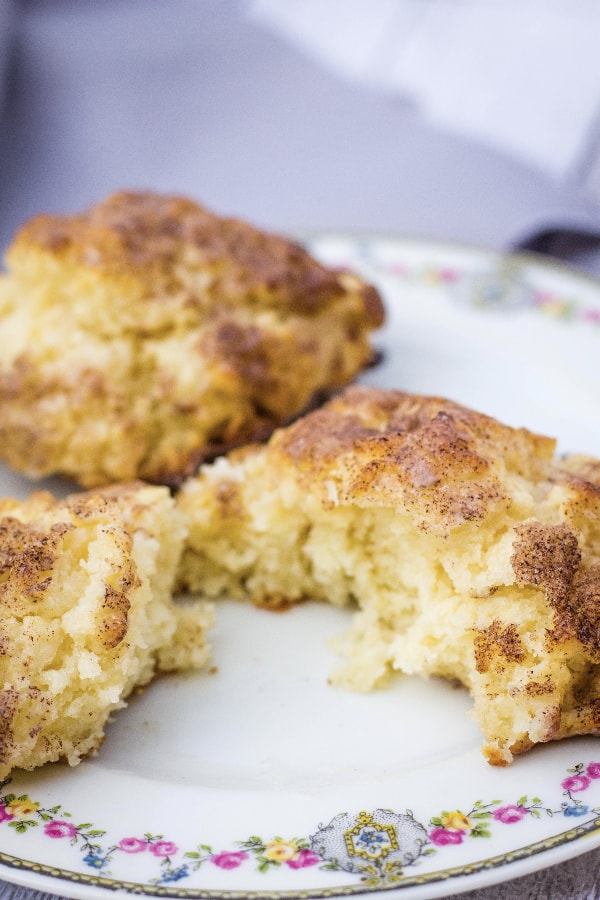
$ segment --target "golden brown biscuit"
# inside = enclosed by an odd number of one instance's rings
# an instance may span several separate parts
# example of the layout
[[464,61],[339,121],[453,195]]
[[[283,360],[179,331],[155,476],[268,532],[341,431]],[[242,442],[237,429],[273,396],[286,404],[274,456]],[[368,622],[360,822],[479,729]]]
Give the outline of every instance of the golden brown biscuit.
[[226,448],[261,438],[305,409],[320,395],[347,384],[373,358],[368,335],[382,323],[383,311],[378,292],[352,273],[328,270],[295,243],[263,232],[241,221],[217,217],[189,199],[145,193],[119,193],[78,216],[40,216],[21,228],[6,256],[7,273],[0,277],[0,457],[15,469],[35,477],[60,472],[88,487],[139,478],[156,483],[177,484],[203,460]]
[[211,610],[205,606],[179,607],[170,600],[173,580],[185,530],[167,488],[132,484],[96,495],[74,495],[65,501],[55,501],[49,494],[38,492],[25,502],[0,500],[0,779],[16,767],[30,769],[60,758],[74,765],[85,755],[96,751],[103,739],[104,727],[112,712],[125,705],[125,699],[135,687],[146,684],[157,671],[203,666],[209,657],[204,632],[210,624]]
[[437,675],[461,681],[473,695],[475,717],[485,737],[484,753],[491,764],[504,765],[535,744],[577,734],[600,733],[600,462],[582,457],[556,459],[554,440],[509,426],[449,401],[372,388],[351,388],[321,409],[275,433],[266,447],[247,448],[206,466],[182,488],[178,503],[191,528],[179,576],[187,587],[211,596],[235,595],[272,608],[308,598],[359,607],[348,633],[338,643],[347,661],[334,675],[338,683],[366,690],[381,682],[392,668],[423,676]]

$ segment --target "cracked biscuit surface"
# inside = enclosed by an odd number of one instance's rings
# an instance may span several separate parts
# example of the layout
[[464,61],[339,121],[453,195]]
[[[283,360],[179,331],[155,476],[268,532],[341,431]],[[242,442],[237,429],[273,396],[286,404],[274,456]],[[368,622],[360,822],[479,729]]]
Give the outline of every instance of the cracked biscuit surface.
[[326,269],[297,244],[234,219],[218,217],[187,198],[143,192],[117,193],[80,215],[39,216],[20,229],[6,255],[6,272],[0,276],[0,457],[13,468],[35,478],[57,472],[89,487],[136,479],[176,485],[197,468],[198,463],[226,448],[266,437],[275,427],[289,421],[321,396],[344,385],[373,360],[369,334],[382,323],[383,309],[378,292],[355,274]]
[[600,462],[587,457],[556,458],[554,440],[508,425],[444,399],[356,386],[287,428],[276,431],[268,445],[239,450],[208,465],[184,485],[177,502],[191,529],[179,575],[182,585],[210,596],[233,595],[273,609],[310,598],[356,608],[351,627],[337,642],[344,661],[333,674],[336,683],[364,691],[384,682],[392,670],[423,676],[440,676],[463,683],[473,696],[473,714],[486,740],[482,749],[490,764],[505,765],[535,744],[574,735],[600,733]]
[[174,575],[186,530],[166,487],[137,484],[123,485],[94,495],[82,493],[57,502],[47,492],[37,492],[26,501],[0,500],[0,779],[14,768],[30,769],[62,758],[74,766],[84,756],[95,752],[103,741],[105,724],[136,687],[147,684],[156,672],[203,667],[209,656],[204,633],[211,623],[211,609],[205,605],[179,606],[171,600]]

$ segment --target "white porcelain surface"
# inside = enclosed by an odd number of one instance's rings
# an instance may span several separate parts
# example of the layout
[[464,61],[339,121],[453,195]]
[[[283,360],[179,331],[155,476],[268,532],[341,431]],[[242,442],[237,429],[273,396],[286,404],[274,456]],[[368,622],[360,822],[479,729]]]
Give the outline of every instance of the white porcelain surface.
[[[412,900],[443,896],[510,879],[600,846],[600,744],[590,737],[537,748],[506,769],[490,768],[479,752],[480,734],[468,717],[469,696],[445,682],[398,678],[390,688],[363,697],[328,686],[327,677],[335,662],[327,641],[345,627],[350,614],[309,603],[279,615],[224,601],[213,637],[215,673],[157,680],[114,719],[99,756],[72,769],[59,765],[16,777],[0,789],[0,877],[41,890],[82,898],[168,895],[175,897],[324,897],[368,894]],[[389,320],[377,339],[384,361],[364,375],[364,382],[447,396],[505,420],[558,436],[560,449],[600,454],[598,369],[600,365],[600,285],[560,267],[470,248],[380,237],[316,236],[306,242],[327,263],[358,269],[382,288]],[[25,497],[32,485],[0,468],[0,491]]]

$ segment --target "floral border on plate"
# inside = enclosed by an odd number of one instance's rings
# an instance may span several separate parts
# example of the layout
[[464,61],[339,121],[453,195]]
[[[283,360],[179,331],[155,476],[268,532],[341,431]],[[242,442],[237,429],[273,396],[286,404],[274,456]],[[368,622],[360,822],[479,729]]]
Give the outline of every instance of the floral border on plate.
[[[415,262],[407,260],[410,242],[405,243],[400,239],[385,244],[391,253],[379,254],[382,239],[365,237],[346,238],[349,250],[340,254],[337,260],[328,260],[329,264],[343,268],[360,268],[368,275],[390,277],[401,283],[433,288],[442,287],[462,305],[481,310],[532,310],[548,318],[600,326],[600,282],[596,285],[592,279],[553,260],[516,253],[503,254],[450,244],[431,242],[430,261]],[[553,274],[569,275],[597,289],[599,296],[598,305],[588,304],[577,294],[538,285],[530,277],[529,272],[536,267]],[[449,251],[457,254],[474,253],[473,261],[466,265],[464,259],[460,262],[440,262],[439,255],[447,255]],[[316,238],[307,242],[310,250],[318,255],[324,238]]]
[[[3,793],[0,797],[0,828],[10,828],[20,835],[41,834],[44,840],[68,842],[82,871],[67,870],[0,852],[0,860],[4,865],[86,885],[123,890],[139,895],[199,898],[222,897],[223,891],[185,886],[186,880],[203,868],[216,867],[226,879],[227,873],[245,867],[266,876],[264,890],[226,891],[227,898],[265,897],[323,898],[412,887],[500,867],[575,840],[600,829],[600,806],[591,806],[580,799],[589,789],[600,786],[600,762],[577,763],[561,775],[562,800],[550,803],[537,796],[473,801],[468,809],[438,809],[430,818],[417,818],[410,808],[402,812],[382,808],[339,813],[307,836],[250,835],[223,849],[201,841],[188,849],[179,846],[165,834],[143,833],[110,838],[107,830],[85,821],[78,822],[61,804],[47,808],[26,794]],[[600,325],[600,306],[586,304],[580,296],[538,286],[529,274],[537,266],[552,271],[552,261],[486,252],[486,266],[476,257],[472,262],[441,263],[438,256],[449,251],[481,253],[478,249],[432,243],[431,262],[406,262],[402,239],[389,244],[394,253],[379,256],[379,238],[350,238],[347,261],[342,252],[334,264],[356,268],[406,284],[445,289],[460,305],[481,309],[515,310],[530,309],[554,319]],[[471,841],[491,840],[496,829],[513,826],[525,820],[542,822],[557,815],[571,821],[572,827],[516,849],[452,867],[452,849]],[[327,873],[343,872],[355,878],[355,884],[324,886],[306,890],[268,890],[268,872],[284,868],[292,875],[313,866]],[[118,857],[141,857],[149,861],[146,882],[111,878],[110,864]],[[434,855],[447,865],[417,875],[418,867]],[[317,253],[322,237],[306,243]],[[9,787],[9,779],[0,785],[1,791]]]
[[[0,853],[2,863],[65,879],[146,894],[197,897],[219,896],[219,892],[195,887],[174,893],[167,886],[184,881],[205,866],[217,867],[223,874],[245,867],[265,875],[274,869],[285,867],[292,874],[313,866],[326,873],[323,888],[294,892],[294,896],[330,896],[412,886],[487,869],[534,854],[598,829],[600,808],[584,800],[590,790],[595,801],[600,801],[600,760],[586,763],[579,762],[561,773],[559,784],[561,792],[553,802],[534,795],[507,799],[475,800],[463,809],[439,809],[427,818],[417,818],[412,810],[397,811],[382,808],[339,813],[308,836],[247,836],[224,848],[199,840],[189,847],[180,847],[166,834],[141,833],[109,836],[109,831],[89,821],[79,821],[60,804],[47,808],[26,794],[17,795],[9,790],[10,778],[0,785],[0,828],[9,828],[24,836],[35,833],[47,841],[67,841],[73,849],[74,862],[102,876],[58,869]],[[511,852],[452,868],[452,848],[464,843],[491,839],[496,830],[514,826],[526,819],[540,822],[558,816],[569,820],[573,827]],[[142,854],[148,862],[146,881],[129,882],[111,878],[111,864],[117,856],[125,859]],[[356,884],[342,887],[326,886],[330,874],[341,871],[355,877]],[[420,875],[412,872],[430,857],[438,856],[445,866]],[[263,891],[246,891],[243,896],[263,896]]]

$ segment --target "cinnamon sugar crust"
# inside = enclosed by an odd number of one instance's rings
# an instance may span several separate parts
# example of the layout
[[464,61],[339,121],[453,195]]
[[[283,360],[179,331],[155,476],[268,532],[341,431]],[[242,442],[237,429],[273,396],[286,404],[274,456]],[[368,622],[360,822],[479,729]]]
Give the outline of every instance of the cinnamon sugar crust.
[[327,269],[295,242],[267,233],[236,219],[220,217],[185,197],[125,192],[113,195],[81,215],[39,216],[20,229],[6,255],[7,272],[0,277],[0,397],[4,409],[0,430],[0,456],[12,467],[34,477],[60,472],[88,487],[140,478],[157,483],[178,484],[203,461],[226,448],[267,437],[272,430],[309,407],[317,398],[348,383],[374,358],[369,336],[383,322],[383,306],[377,291],[355,274]]
[[291,603],[310,598],[356,609],[350,629],[337,643],[344,662],[333,675],[336,682],[362,691],[384,682],[394,670],[422,676],[441,676],[462,682],[473,696],[473,714],[484,736],[483,754],[493,765],[504,765],[538,743],[600,731],[600,462],[583,456],[556,457],[554,439],[507,425],[446,399],[357,386],[287,428],[277,430],[266,446],[249,448],[206,466],[182,488],[177,502],[190,528],[179,576],[182,583],[209,596],[232,595],[263,605],[274,597]]
[[[151,326],[158,328],[172,324],[173,316],[169,295],[186,287],[190,293],[176,297],[180,306],[190,318],[203,314],[208,306],[250,304],[317,314],[322,307],[344,296],[346,292],[341,274],[325,268],[298,244],[281,236],[264,232],[239,219],[218,216],[188,198],[131,191],[114,194],[85,213],[71,216],[38,216],[22,228],[15,245],[35,246],[52,254],[55,259],[72,265],[91,266],[111,276],[134,277],[144,284],[145,292],[139,299],[147,305],[156,304],[157,310]],[[382,305],[376,290],[356,279],[356,284],[362,288],[366,318],[373,327],[381,326],[383,318]],[[210,281],[215,290],[206,296],[197,291],[193,279]]]
[[100,747],[110,715],[125,705],[128,695],[136,688],[149,682],[157,671],[204,666],[208,659],[205,631],[210,624],[210,611],[202,606],[179,608],[170,597],[185,529],[167,489],[131,483],[101,494],[73,496],[58,502],[45,492],[34,493],[27,501],[0,500],[0,777],[5,778],[13,768],[30,769],[61,758],[74,765]]
[[506,466],[520,463],[534,469],[553,453],[555,441],[521,429],[511,429],[493,419],[441,398],[415,396],[392,390],[355,387],[323,408],[274,436],[273,447],[291,460],[305,479],[331,492],[333,485],[339,502],[362,506],[393,506],[399,502],[413,513],[420,528],[443,533],[453,526],[469,521],[476,522],[510,501],[501,475]]

